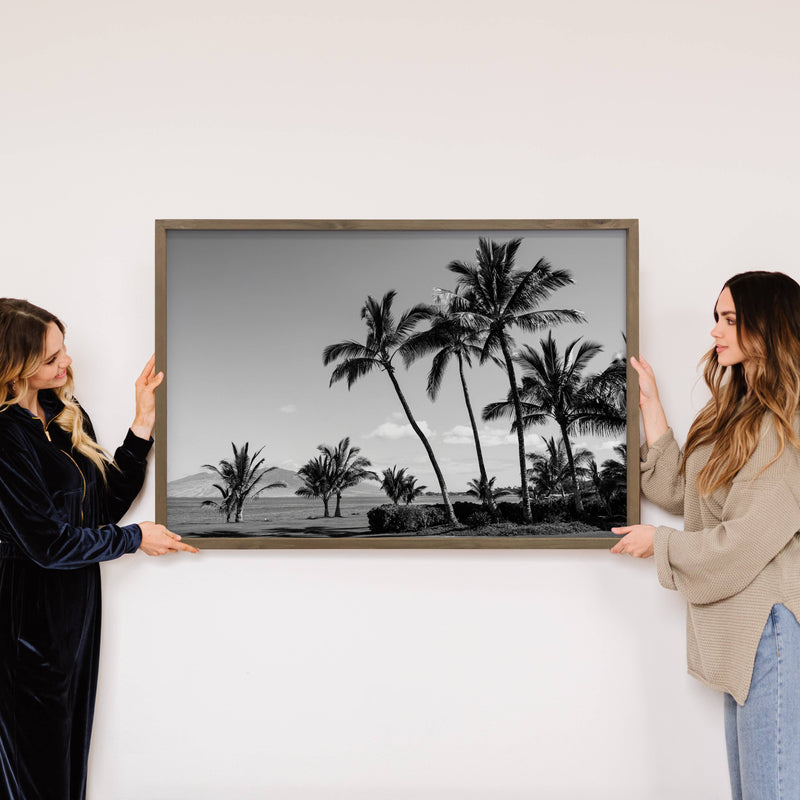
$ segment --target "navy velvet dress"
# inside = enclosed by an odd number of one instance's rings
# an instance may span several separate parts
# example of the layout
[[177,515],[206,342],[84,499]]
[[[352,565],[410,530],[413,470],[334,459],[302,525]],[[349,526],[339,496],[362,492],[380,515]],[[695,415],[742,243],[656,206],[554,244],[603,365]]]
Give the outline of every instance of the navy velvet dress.
[[[94,464],[72,448],[70,436],[53,421],[64,407],[52,391],[40,391],[39,401],[45,411],[45,423],[17,405],[0,412],[0,799],[5,800],[83,800],[86,795],[86,774],[98,670],[101,600],[99,563],[137,550],[141,542],[139,525],[116,525],[142,487],[151,442],[138,438],[131,431],[115,454],[117,468],[109,467],[106,485]],[[92,433],[88,417],[84,429]]]

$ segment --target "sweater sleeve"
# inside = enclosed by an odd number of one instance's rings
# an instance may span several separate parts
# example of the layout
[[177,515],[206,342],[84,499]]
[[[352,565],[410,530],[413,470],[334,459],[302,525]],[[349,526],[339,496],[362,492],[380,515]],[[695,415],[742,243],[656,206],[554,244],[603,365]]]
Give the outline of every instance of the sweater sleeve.
[[770,468],[759,476],[734,480],[723,507],[721,522],[714,527],[695,532],[678,530],[663,526],[656,529],[654,545],[659,580],[666,588],[677,589],[693,604],[699,605],[713,603],[735,595],[748,586],[777,554],[783,550],[800,530],[800,488],[796,471],[784,469],[776,476]]
[[114,559],[126,553],[135,552],[141,543],[141,532],[138,525],[119,526],[111,524],[96,528],[88,528],[71,525],[62,519],[53,503],[40,471],[32,460],[22,442],[6,441],[0,452],[0,540],[12,542],[24,555],[44,568],[73,569],[93,563]]
[[670,427],[666,432],[649,447],[645,443],[641,449],[641,490],[646,498],[668,512],[675,514],[682,514],[684,509],[685,479],[680,470],[682,454]]

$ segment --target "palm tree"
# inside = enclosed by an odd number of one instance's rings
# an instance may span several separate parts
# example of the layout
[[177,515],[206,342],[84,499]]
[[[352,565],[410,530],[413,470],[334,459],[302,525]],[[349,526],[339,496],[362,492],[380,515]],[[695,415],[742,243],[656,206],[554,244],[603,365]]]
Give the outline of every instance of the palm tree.
[[610,509],[609,505],[601,491],[601,483],[600,472],[594,457],[593,457],[588,465],[589,478],[594,489],[597,494],[605,504],[607,510],[610,514]]
[[420,495],[427,487],[423,485],[416,485],[417,477],[406,473],[406,467],[398,469],[396,465],[392,467],[385,469],[382,474],[381,488],[396,506],[402,500],[407,504],[411,503],[414,499]]
[[257,484],[269,473],[278,468],[272,466],[258,472],[266,459],[256,460],[264,448],[260,448],[255,454],[249,455],[249,441],[240,449],[232,442],[233,460],[222,459],[217,466],[205,464],[203,468],[212,470],[219,475],[223,483],[214,485],[220,492],[222,496],[220,501],[206,500],[201,505],[216,507],[226,518],[226,522],[230,522],[232,515],[237,523],[242,521],[244,504],[258,496],[262,492],[270,488],[286,487],[286,482],[278,481],[264,485],[256,490]]
[[[511,490],[500,488],[495,489],[494,486],[496,480],[495,476],[487,480],[484,475],[479,477],[468,482],[468,488],[465,494],[478,498],[488,507],[496,509],[496,500],[501,497],[511,494]],[[488,505],[491,501],[491,506]]]
[[392,304],[397,292],[391,290],[379,301],[369,295],[361,311],[361,318],[366,322],[367,336],[365,344],[350,340],[328,345],[323,352],[323,363],[327,365],[335,361],[342,360],[331,373],[330,384],[346,379],[348,390],[360,378],[377,368],[385,372],[390,380],[411,426],[425,448],[439,484],[448,520],[453,526],[458,526],[443,476],[429,441],[416,421],[397,379],[393,359],[399,352],[403,358],[406,349],[406,343],[414,328],[427,315],[424,305],[417,305],[403,313],[397,323],[392,314]]
[[566,309],[542,310],[537,307],[558,289],[573,282],[570,273],[565,270],[554,270],[545,259],[541,259],[528,271],[515,269],[515,258],[522,241],[518,238],[502,244],[480,237],[474,265],[457,260],[450,263],[447,268],[459,275],[458,286],[463,295],[462,314],[485,336],[481,356],[482,363],[490,359],[499,351],[508,376],[511,398],[517,423],[518,453],[522,492],[523,519],[530,524],[532,520],[526,474],[524,432],[522,422],[522,410],[512,357],[515,344],[510,332],[514,326],[529,332],[566,322],[580,322],[585,319],[579,311]]
[[[473,358],[480,359],[482,351],[480,333],[475,328],[474,324],[466,315],[458,313],[459,306],[458,295],[454,292],[439,292],[434,303],[427,307],[431,325],[429,329],[412,335],[408,340],[404,354],[408,365],[424,354],[435,353],[427,380],[427,393],[432,400],[436,400],[446,368],[454,356],[457,361],[462,390],[473,435],[480,475],[479,482],[484,488],[488,483],[480,439],[464,370],[464,364],[471,368]],[[492,491],[482,491],[481,497],[494,520],[499,517]]]
[[600,472],[599,492],[610,511],[614,503],[619,504],[627,495],[627,444],[617,444],[614,449],[615,453],[619,456],[619,460],[609,459],[603,462]]
[[[523,374],[522,385],[519,393],[523,428],[543,423],[549,418],[554,420],[560,429],[572,482],[573,503],[577,513],[581,513],[583,508],[570,436],[575,431],[602,434],[619,433],[625,429],[624,395],[619,396],[620,374],[624,393],[624,362],[614,361],[604,372],[594,376],[584,376],[584,371],[593,357],[603,350],[597,342],[573,340],[561,355],[552,334],[548,332],[547,338],[540,341],[541,352],[529,346],[524,347],[513,359],[522,366]],[[490,404],[483,409],[483,420],[491,420],[516,413],[513,399],[509,396],[506,401]]]
[[327,445],[319,445],[318,449],[322,452],[324,457],[328,459],[332,485],[332,490],[336,497],[335,517],[341,517],[341,498],[344,490],[350,488],[367,479],[378,480],[377,474],[367,469],[371,464],[370,460],[360,455],[361,449],[355,446],[350,447],[350,437],[345,437],[334,447]]
[[578,478],[590,477],[592,464],[594,460],[591,452],[585,449],[574,451],[572,464],[567,457],[568,449],[563,438],[558,439],[541,437],[545,445],[545,453],[528,453],[527,456],[531,464],[528,474],[528,478],[534,490],[540,495],[549,496],[557,492],[561,493],[562,500],[565,500],[565,489],[570,490]]
[[411,475],[407,475],[404,481],[402,498],[407,506],[411,503],[424,492],[427,486],[423,485],[416,485],[417,478]]
[[406,468],[398,469],[396,465],[382,471],[383,478],[381,482],[381,488],[396,506],[403,497],[403,488]]
[[304,485],[294,491],[296,495],[309,498],[321,498],[324,506],[324,517],[330,517],[329,508],[329,500],[334,491],[334,478],[331,468],[331,462],[322,455],[308,461],[297,471],[297,475],[304,480]]

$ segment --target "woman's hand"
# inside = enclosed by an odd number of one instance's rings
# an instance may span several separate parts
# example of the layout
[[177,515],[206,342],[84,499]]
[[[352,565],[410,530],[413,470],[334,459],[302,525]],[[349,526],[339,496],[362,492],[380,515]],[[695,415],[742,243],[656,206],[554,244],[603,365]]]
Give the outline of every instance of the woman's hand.
[[142,533],[142,540],[139,549],[148,555],[155,556],[176,552],[181,550],[198,554],[198,549],[180,541],[180,536],[168,530],[165,526],[149,521],[138,523]]
[[667,431],[668,425],[664,411],[660,400],[656,381],[653,369],[646,360],[641,357],[637,358],[632,356],[630,360],[631,366],[636,370],[639,380],[639,405],[648,445],[652,445],[656,441]]
[[631,526],[610,529],[614,534],[624,537],[611,549],[611,553],[627,554],[640,558],[648,558],[654,555],[654,540],[655,526],[638,524]]
[[148,361],[142,372],[135,382],[136,404],[135,418],[131,428],[134,434],[143,439],[147,439],[151,437],[155,422],[155,391],[164,379],[164,372],[155,373],[155,354]]
[[659,395],[656,381],[653,369],[649,363],[640,355],[638,359],[632,355],[630,359],[631,366],[635,369],[639,377],[639,387],[640,391],[639,400],[639,405],[642,406],[654,401],[660,403]]

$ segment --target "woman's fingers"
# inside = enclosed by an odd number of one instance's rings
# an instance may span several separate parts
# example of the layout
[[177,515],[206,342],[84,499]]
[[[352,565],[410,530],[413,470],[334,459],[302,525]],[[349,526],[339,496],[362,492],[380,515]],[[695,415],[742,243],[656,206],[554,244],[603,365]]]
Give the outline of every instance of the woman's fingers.
[[155,360],[155,353],[150,358],[139,376],[139,380],[146,382],[154,374]]
[[652,525],[637,524],[632,526],[619,527],[611,529],[613,534],[624,537],[611,548],[611,553],[626,554],[639,558],[650,558],[653,554],[653,544],[655,529]]
[[147,521],[138,524],[143,535],[140,547],[147,555],[156,556],[181,551],[199,553],[198,549],[181,541],[181,537],[169,530],[165,526]]
[[181,541],[181,536],[165,528],[165,531],[173,540],[169,547],[174,551],[182,550],[188,552],[199,553],[198,549]]
[[138,378],[135,381],[137,388],[153,391],[160,385],[164,377],[164,372],[155,373],[155,354],[148,361]]
[[[618,536],[623,537],[627,535],[633,529],[630,527],[619,527],[615,528],[611,528],[612,533]],[[620,554],[624,552],[624,539],[620,539],[611,549],[612,553]]]
[[199,551],[197,548],[183,542],[174,542],[170,547],[171,552],[176,552],[180,550],[185,552],[198,553]]
[[632,355],[630,359],[631,364],[640,376],[646,376],[654,380],[654,372],[652,366],[640,356],[638,359]]
[[160,372],[157,374],[152,374],[148,379],[146,386],[147,389],[153,391],[160,385],[163,380],[164,376],[164,372]]

